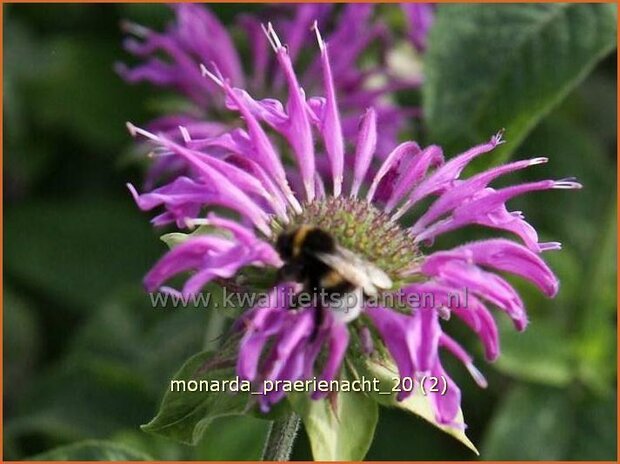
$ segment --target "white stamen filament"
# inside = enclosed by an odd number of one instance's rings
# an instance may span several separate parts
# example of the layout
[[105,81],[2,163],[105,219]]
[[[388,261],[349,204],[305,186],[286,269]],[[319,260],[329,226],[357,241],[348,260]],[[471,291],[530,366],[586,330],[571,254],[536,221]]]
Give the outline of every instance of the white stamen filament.
[[326,45],[320,33],[318,26],[318,22],[315,20],[311,29],[315,31],[316,36],[319,47],[322,53],[325,51],[325,47]]
[[150,132],[140,128],[136,126],[130,122],[126,122],[126,126],[131,136],[134,137],[139,134],[140,135],[144,136],[144,137],[157,142],[161,142],[161,138],[157,136]]
[[191,218],[186,218],[184,222],[187,227],[191,229],[196,228],[194,227],[200,226],[211,225],[210,221],[207,219],[201,218],[197,218],[189,219]]
[[191,137],[186,127],[182,126],[178,126],[180,132],[185,143],[187,143],[191,142]]
[[545,251],[560,250],[562,249],[562,246],[560,242],[547,242],[545,243],[540,243],[538,244],[541,251]]
[[553,187],[555,189],[581,189],[583,185],[571,179],[565,179],[563,180],[559,180],[554,182]]
[[478,385],[482,388],[487,388],[488,384],[486,379],[482,373],[477,369],[473,363],[467,363],[466,367],[472,377]]
[[123,31],[143,39],[152,33],[151,30],[143,26],[133,22],[125,20],[121,22],[120,26]]
[[149,158],[160,158],[164,157],[175,156],[175,153],[163,147],[158,147],[148,153],[147,156]]
[[261,24],[261,27],[273,49],[276,53],[283,48],[282,44],[273,27],[272,23],[268,22],[267,28],[264,24]]
[[531,160],[530,161],[529,165],[531,166],[541,164],[547,163],[548,162],[548,158],[546,157],[539,157]]
[[200,69],[203,77],[207,77],[209,78],[219,86],[224,88],[224,81],[223,77],[219,71],[218,71],[216,66],[214,69],[217,74],[217,75],[209,71],[207,67],[203,64],[201,63],[200,65]]

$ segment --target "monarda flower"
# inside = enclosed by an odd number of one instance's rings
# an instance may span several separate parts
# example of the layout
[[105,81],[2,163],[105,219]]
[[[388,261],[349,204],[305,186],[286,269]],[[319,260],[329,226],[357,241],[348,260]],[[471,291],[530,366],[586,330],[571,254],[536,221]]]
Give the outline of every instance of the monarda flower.
[[[327,307],[298,307],[280,296],[298,285],[294,282],[275,282],[269,296],[242,316],[234,327],[240,336],[236,368],[238,375],[259,385],[265,381],[317,379],[331,381],[343,375],[345,359],[374,358],[393,361],[401,378],[419,379],[426,374],[446,379],[445,393],[428,392],[437,423],[457,427],[461,392],[443,368],[439,353],[443,349],[462,362],[482,388],[487,382],[473,364],[472,356],[441,328],[452,314],[476,333],[490,362],[500,354],[497,326],[490,311],[491,306],[508,315],[517,330],[525,330],[528,320],[521,297],[499,272],[523,276],[551,298],[558,292],[558,280],[542,259],[541,253],[561,248],[557,242],[540,243],[536,232],[520,212],[507,210],[506,202],[525,193],[554,189],[577,189],[581,185],[572,180],[545,180],[499,188],[489,186],[501,176],[546,162],[546,157],[517,161],[461,179],[464,168],[502,143],[501,133],[447,161],[438,145],[423,148],[411,140],[394,147],[368,181],[368,172],[377,149],[377,111],[369,107],[361,117],[354,150],[346,150],[329,53],[331,49],[317,31],[324,97],[307,98],[293,69],[290,48],[283,46],[270,24],[265,30],[286,84],[288,95],[285,105],[276,99],[256,100],[243,88],[235,87],[219,67],[201,68],[204,76],[224,94],[227,108],[237,115],[243,126],[216,136],[197,139],[181,126],[181,142],[128,125],[133,134],[146,137],[158,147],[158,152],[188,162],[197,174],[192,178],[181,176],[161,187],[141,195],[129,186],[140,209],[164,208],[153,222],[158,225],[175,223],[180,227],[207,225],[170,250],[145,277],[146,289],[193,295],[215,279],[232,279],[251,268],[265,275],[284,266],[275,244],[282,233],[306,225],[317,227],[335,239],[339,246],[361,257],[389,276],[392,288],[380,290],[382,298],[397,293],[406,297],[421,295],[433,298],[404,298],[405,303],[381,306],[366,300],[360,314],[352,320]],[[467,243],[448,250],[432,250],[435,237],[475,224],[510,234],[519,239],[495,238]],[[266,412],[286,394],[277,387],[257,397],[261,409]],[[191,275],[180,290],[164,286],[173,276],[190,271]],[[329,175],[319,175],[318,160],[327,160]],[[412,392],[400,391],[397,400],[405,400]],[[317,400],[328,393],[315,390],[312,395]],[[319,325],[314,314],[324,311]],[[468,295],[456,300],[454,295]]]
[[[246,89],[259,98],[285,95],[285,78],[262,37],[261,18],[249,14],[239,15],[236,26],[242,32],[252,59],[246,60],[237,52],[232,36],[207,7],[196,4],[178,4],[173,6],[176,17],[163,34],[129,22],[122,23],[129,36],[124,43],[126,50],[144,61],[130,68],[123,64],[117,64],[117,72],[129,82],[147,82],[182,93],[194,106],[190,111],[158,118],[146,127],[151,131],[162,133],[173,139],[178,136],[177,126],[183,125],[193,139],[217,135],[236,125],[235,121],[222,119],[223,101],[220,91],[213,82],[202,77],[199,67],[201,63],[216,66],[229,80],[231,86]],[[335,14],[335,6],[326,4],[299,4],[274,7],[276,17],[273,21],[286,41],[290,59],[304,68],[299,80],[307,94],[316,94],[321,77],[320,58],[313,47],[306,47],[315,20],[327,32],[327,39],[338,58],[331,69],[334,88],[340,97],[341,124],[346,141],[355,139],[359,114],[368,107],[373,106],[381,130],[378,135],[378,151],[384,155],[395,145],[406,121],[419,112],[416,108],[402,109],[390,97],[396,90],[417,88],[421,83],[422,77],[419,67],[415,70],[408,69],[406,75],[390,70],[389,62],[394,60],[396,41],[388,27],[373,13],[377,6],[369,4],[353,4],[344,6]],[[403,7],[411,45],[420,53],[424,50],[426,36],[432,20],[433,9],[429,4]],[[146,184],[148,189],[170,172],[178,172],[187,163],[175,157],[159,157],[152,167]],[[399,43],[407,42],[404,36]]]

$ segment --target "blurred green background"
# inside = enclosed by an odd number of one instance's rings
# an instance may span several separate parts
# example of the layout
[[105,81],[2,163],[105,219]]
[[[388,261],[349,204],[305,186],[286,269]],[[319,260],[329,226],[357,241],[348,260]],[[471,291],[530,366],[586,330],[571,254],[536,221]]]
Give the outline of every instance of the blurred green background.
[[[140,284],[144,274],[165,249],[143,214],[135,207],[124,185],[129,181],[140,184],[143,169],[132,157],[124,121],[144,122],[160,112],[166,101],[161,92],[146,86],[127,86],[112,70],[113,62],[128,59],[121,47],[120,20],[125,17],[157,29],[171,16],[170,11],[162,5],[4,5],[4,445],[4,459],[17,460],[37,455],[50,459],[78,457],[85,459],[141,458],[202,460],[206,459],[259,459],[267,424],[257,419],[233,418],[215,422],[195,449],[142,433],[138,427],[152,418],[169,379],[185,359],[203,347],[207,313],[194,310],[153,310]],[[552,192],[520,199],[510,206],[523,210],[545,240],[560,240],[564,251],[548,254],[548,260],[563,283],[558,298],[548,301],[527,285],[516,282],[530,312],[531,325],[524,334],[515,333],[502,317],[502,357],[493,365],[483,364],[480,347],[466,330],[456,331],[476,355],[490,385],[487,390],[478,389],[459,364],[448,362],[448,369],[463,390],[463,407],[469,435],[486,459],[616,459],[616,55],[606,57],[528,136],[516,151],[518,157],[549,155],[551,163],[522,175],[519,179],[576,176],[586,186],[579,192]],[[417,418],[394,410],[382,410],[377,432],[367,459],[476,459],[465,447]],[[307,439],[301,434],[294,450],[294,459],[311,459]],[[216,11],[227,22],[241,7],[219,6]],[[468,237],[460,234],[437,244],[445,247]]]

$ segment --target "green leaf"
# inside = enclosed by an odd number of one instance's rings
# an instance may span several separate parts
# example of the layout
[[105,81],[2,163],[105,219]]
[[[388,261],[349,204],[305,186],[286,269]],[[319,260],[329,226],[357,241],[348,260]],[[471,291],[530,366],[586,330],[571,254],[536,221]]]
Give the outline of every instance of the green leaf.
[[21,438],[34,435],[43,435],[53,443],[105,437],[122,427],[137,427],[141,420],[153,408],[154,400],[149,397],[143,377],[136,370],[124,369],[87,357],[80,359],[76,357],[39,376],[26,391],[14,408],[18,409],[6,423],[4,435]]
[[221,230],[209,225],[203,225],[198,227],[190,233],[175,232],[164,234],[160,238],[170,249],[186,241],[191,238],[210,233],[220,235],[226,237],[231,237],[231,234],[226,231]]
[[232,416],[218,418],[207,428],[202,439],[195,449],[194,459],[202,461],[213,461],[260,460],[261,456],[269,430],[269,421],[245,415],[246,416]]
[[32,379],[32,373],[40,346],[40,334],[37,316],[30,303],[15,292],[5,284],[3,295],[3,325],[9,329],[4,331],[4,373],[6,377],[4,396],[13,399],[19,396],[23,389]]
[[[47,53],[54,54],[44,76],[32,75],[28,95],[32,101],[42,103],[36,114],[37,121],[52,132],[58,130],[70,130],[73,135],[88,144],[114,152],[124,143],[127,143],[127,132],[123,122],[137,118],[143,118],[143,101],[140,92],[129,88],[118,76],[113,75],[112,64],[121,57],[117,50],[109,46],[109,37],[74,37],[60,34],[43,41],[39,44]],[[84,79],[83,69],[90,69],[89,79]]]
[[[600,138],[584,128],[583,122],[576,121],[567,112],[571,106],[577,107],[573,110],[580,118],[593,119],[592,114],[576,94],[569,98],[537,127],[527,138],[519,152],[528,155],[549,155],[549,163],[519,172],[518,179],[523,182],[548,178],[560,178],[576,176],[585,188],[578,191],[570,192],[562,191],[545,193],[543,202],[540,195],[527,195],[514,200],[514,208],[525,212],[529,222],[534,225],[539,232],[545,231],[551,240],[560,238],[564,246],[559,255],[579,253],[583,256],[575,256],[579,263],[578,269],[583,270],[583,259],[592,256],[591,246],[599,241],[598,234],[605,210],[602,206],[610,204],[611,192],[615,192],[615,162]],[[568,291],[583,296],[584,292],[561,279],[560,298]],[[568,303],[577,301],[577,296],[564,300]],[[604,102],[599,102],[602,111],[605,107]],[[593,208],[592,205],[601,205],[601,208]],[[591,78],[581,88],[586,88]],[[548,256],[557,254],[552,252]]]
[[317,461],[357,461],[363,459],[370,447],[378,419],[378,405],[373,399],[363,393],[353,392],[338,392],[323,400],[313,400],[306,394],[289,394],[288,398],[293,408],[301,417],[312,448],[313,459]]
[[520,386],[509,393],[500,405],[494,418],[488,425],[482,448],[484,458],[490,460],[616,460],[616,446],[617,428],[615,391],[603,398],[594,397],[584,389],[559,389],[535,386]]
[[616,301],[617,279],[617,221],[617,206],[614,197],[606,213],[598,238],[593,244],[591,263],[588,267],[588,273],[589,289],[582,294],[582,305],[588,309],[583,314],[580,329],[580,338],[576,351],[579,363],[580,378],[596,391],[610,393],[613,389],[617,368],[615,349],[617,341],[615,324],[617,307]]
[[[251,405],[247,394],[242,392],[222,391],[173,391],[169,388],[166,392],[156,417],[147,424],[143,425],[142,429],[148,432],[169,437],[184,443],[195,445],[201,438],[206,428],[214,419],[225,416],[244,414],[248,411]],[[211,385],[218,385],[223,387],[223,380],[235,380],[234,363],[224,348],[216,354],[209,352],[202,352],[189,359],[172,379],[178,381],[206,381]]]
[[519,387],[510,392],[501,405],[496,415],[488,426],[486,436],[483,441],[482,454],[486,460],[556,460],[565,459],[565,453],[570,443],[573,431],[571,401],[565,390],[545,388]]
[[61,447],[27,458],[31,461],[152,461],[153,458],[141,452],[134,450],[129,447],[108,441],[98,440],[89,440]]
[[500,147],[496,160],[506,159],[533,127],[583,79],[598,61],[614,49],[616,42],[616,6],[612,4],[462,4],[440,5],[429,39],[429,48],[425,58],[425,84],[423,88],[423,107],[432,142],[440,142],[451,152],[485,140],[502,128],[506,128],[506,138],[510,143]]
[[260,460],[269,428],[269,421],[259,419],[247,415],[243,416],[231,416],[215,419],[206,429],[200,441],[195,446],[191,446],[172,441],[166,437],[145,433],[138,428],[124,429],[110,437],[114,442],[125,445],[149,455],[160,461],[231,461]]
[[[385,360],[379,360],[372,358],[357,359],[355,367],[358,373],[372,379],[378,379],[379,385],[379,392],[372,390],[376,401],[385,406],[398,408],[417,415],[436,427],[455,438],[477,454],[479,454],[475,446],[464,433],[464,427],[452,426],[448,426],[437,423],[434,411],[428,397],[423,394],[417,387],[408,398],[402,401],[397,401],[396,396],[394,379],[398,377],[398,371],[391,361]],[[455,421],[458,424],[464,424],[464,420],[462,412],[460,409]]]
[[583,398],[576,407],[574,435],[569,446],[568,455],[562,458],[571,460],[612,461],[617,461],[617,407],[615,390],[605,399]]
[[5,251],[5,266],[7,277],[23,279],[36,291],[41,291],[63,304],[63,309],[70,309],[76,312],[90,313],[101,301],[109,296],[111,290],[128,283],[139,282],[160,253],[146,220],[137,213],[128,198],[106,197],[68,198],[62,201],[48,200],[21,204],[5,211],[5,226],[6,240],[12,244]]
[[502,353],[495,365],[498,370],[521,379],[553,386],[564,386],[569,384],[575,375],[570,340],[561,328],[543,320],[538,320],[531,324],[525,332],[517,332],[509,322],[502,320],[501,329]]

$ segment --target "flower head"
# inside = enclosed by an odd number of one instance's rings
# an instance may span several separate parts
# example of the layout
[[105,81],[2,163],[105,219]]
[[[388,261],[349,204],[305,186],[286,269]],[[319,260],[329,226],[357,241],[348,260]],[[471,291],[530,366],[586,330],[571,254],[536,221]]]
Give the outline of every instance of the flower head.
[[[184,126],[193,139],[221,134],[235,125],[234,120],[225,121],[222,117],[223,104],[222,93],[214,81],[203,78],[199,68],[200,63],[219,69],[233,87],[249,89],[257,97],[285,97],[287,77],[285,69],[279,65],[263,35],[261,18],[247,14],[238,16],[236,25],[243,33],[250,48],[251,67],[246,71],[243,57],[237,52],[231,35],[207,7],[196,4],[178,4],[173,6],[176,18],[163,34],[129,22],[122,23],[129,36],[123,44],[128,51],[144,61],[131,68],[119,62],[117,72],[129,82],[147,82],[172,89],[184,95],[195,107],[189,111],[160,118],[150,123],[148,129],[178,140],[178,125]],[[381,129],[378,136],[378,152],[385,155],[395,144],[406,120],[419,112],[413,108],[401,109],[389,97],[395,90],[419,87],[422,74],[410,72],[403,77],[385,65],[397,42],[388,27],[373,14],[376,6],[368,4],[352,4],[344,6],[332,15],[335,6],[326,4],[302,4],[276,7],[273,21],[285,39],[288,60],[305,69],[299,76],[299,82],[310,95],[318,92],[323,66],[315,47],[306,46],[317,25],[328,31],[326,38],[338,59],[330,69],[333,90],[339,94],[342,131],[346,141],[354,140],[357,130],[358,115],[367,107],[373,106]],[[404,7],[412,45],[421,51],[432,17],[432,8],[427,5]],[[170,157],[160,158],[153,164],[146,187],[153,187],[165,174],[181,172],[186,163]],[[271,41],[271,47],[279,45]]]
[[[455,157],[445,161],[441,147],[434,145],[424,148],[411,141],[396,146],[383,158],[377,159],[377,110],[368,107],[359,121],[354,150],[346,147],[330,56],[332,45],[323,41],[317,29],[324,97],[307,97],[294,70],[291,49],[284,46],[270,24],[264,29],[287,88],[286,103],[275,99],[256,99],[247,91],[233,85],[235,73],[229,78],[219,65],[201,68],[204,75],[224,96],[227,108],[239,116],[244,126],[197,139],[183,126],[179,142],[129,125],[132,132],[152,140],[160,155],[182,160],[192,167],[193,177],[180,176],[163,186],[142,194],[129,186],[140,208],[148,211],[160,206],[165,211],[154,219],[154,224],[176,223],[178,227],[209,226],[169,251],[144,278],[147,289],[194,294],[215,279],[231,279],[249,268],[276,271],[284,263],[275,246],[279,234],[308,224],[327,232],[339,245],[385,273],[393,286],[380,290],[383,297],[397,292],[406,297],[398,304],[373,305],[365,298],[361,313],[352,319],[343,317],[336,308],[313,304],[299,308],[281,295],[299,290],[296,282],[275,282],[269,297],[246,313],[235,326],[241,333],[237,365],[238,375],[252,381],[305,379],[316,376],[325,381],[339,378],[347,355],[374,357],[390,354],[401,377],[442,376],[448,381],[445,395],[429,392],[438,423],[454,424],[460,405],[460,390],[444,370],[439,355],[440,349],[452,354],[465,365],[477,383],[484,387],[486,382],[465,349],[441,328],[452,314],[476,332],[490,361],[499,355],[498,329],[489,308],[493,306],[510,317],[518,330],[526,329],[527,317],[521,297],[499,272],[523,276],[551,298],[559,291],[557,278],[541,258],[541,253],[561,247],[557,242],[540,243],[536,232],[520,212],[508,211],[507,202],[518,195],[543,190],[580,188],[574,180],[546,180],[498,188],[490,187],[498,177],[546,162],[546,157],[517,161],[462,179],[462,172],[469,163],[503,143],[501,133]],[[522,243],[503,237],[472,242],[447,250],[432,250],[434,238],[469,225],[478,225],[510,234]],[[276,388],[258,398],[264,411],[283,398],[285,392]],[[163,286],[172,277],[187,270],[193,272],[179,291]],[[402,391],[397,398],[403,401],[411,392]],[[227,211],[227,218],[213,211]],[[326,393],[315,391],[315,399]],[[415,300],[420,295],[433,296]]]

